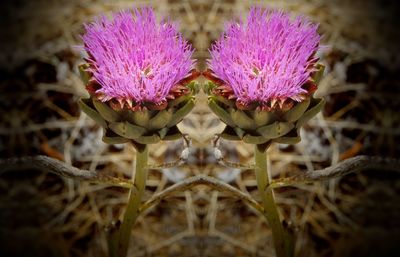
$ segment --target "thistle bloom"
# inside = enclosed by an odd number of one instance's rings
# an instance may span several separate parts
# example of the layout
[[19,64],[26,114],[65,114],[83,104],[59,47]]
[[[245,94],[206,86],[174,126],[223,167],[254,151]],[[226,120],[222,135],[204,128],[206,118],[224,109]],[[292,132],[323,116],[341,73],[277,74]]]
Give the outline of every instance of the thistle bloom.
[[103,141],[112,144],[131,142],[138,149],[144,149],[146,144],[153,144],[163,140],[174,140],[180,138],[181,134],[176,125],[189,113],[194,106],[194,95],[197,90],[197,85],[194,79],[198,74],[193,70],[194,62],[191,58],[193,50],[187,41],[183,39],[181,35],[173,24],[163,21],[158,23],[152,8],[142,8],[118,13],[111,19],[101,16],[92,23],[85,25],[86,33],[82,36],[87,54],[86,63],[80,66],[80,71],[87,89],[90,94],[89,98],[80,100],[79,105],[84,112],[103,128]]
[[267,109],[274,108],[277,102],[281,107],[285,103],[301,102],[309,92],[309,78],[315,70],[314,65],[318,59],[314,55],[318,49],[320,38],[317,32],[317,26],[311,23],[303,17],[291,19],[288,14],[278,11],[270,11],[259,8],[252,8],[248,16],[247,22],[232,23],[228,25],[224,35],[211,47],[209,64],[214,76],[221,80],[220,86],[223,85],[221,92],[231,99],[236,99],[238,106],[248,106],[254,103]]
[[212,111],[227,125],[225,129],[220,135],[224,138],[232,140],[242,140],[247,143],[261,145],[265,148],[272,142],[294,144],[300,142],[299,128],[306,122],[318,113],[324,107],[324,99],[314,99],[313,95],[324,69],[323,65],[318,63],[315,54],[319,46],[320,37],[317,33],[317,27],[301,16],[291,20],[288,14],[277,11],[270,11],[252,7],[248,16],[247,22],[232,23],[228,25],[225,33],[211,48],[210,70],[203,73],[210,81],[206,88],[209,95],[208,104]]
[[193,50],[186,40],[178,33],[175,25],[164,21],[157,23],[155,15],[151,8],[144,8],[131,11],[123,11],[115,15],[111,20],[102,15],[95,22],[85,25],[86,32],[83,36],[84,48],[88,54],[87,60],[89,64],[87,70],[93,77],[86,88],[103,102],[110,101],[111,106],[136,108],[148,103],[165,106],[167,99],[175,98],[171,92],[181,81],[187,77],[194,66],[194,62],[191,58]]

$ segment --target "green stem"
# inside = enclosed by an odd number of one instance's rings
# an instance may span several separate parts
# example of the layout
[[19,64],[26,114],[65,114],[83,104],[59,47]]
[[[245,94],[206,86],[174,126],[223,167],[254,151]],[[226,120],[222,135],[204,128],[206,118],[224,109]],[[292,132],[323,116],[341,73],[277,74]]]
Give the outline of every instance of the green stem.
[[264,209],[264,214],[268,222],[272,232],[273,241],[277,257],[293,257],[293,247],[290,242],[290,239],[285,230],[280,219],[278,208],[275,199],[273,189],[269,186],[271,182],[270,175],[267,166],[266,152],[265,148],[255,145],[255,162],[256,168],[255,168],[257,184],[260,196],[261,196],[262,202]]
[[148,148],[146,145],[143,150],[138,150],[136,154],[136,167],[133,187],[132,187],[130,191],[129,198],[126,210],[119,231],[117,235],[117,244],[113,251],[112,249],[110,255],[112,257],[126,257],[128,252],[128,248],[131,236],[132,228],[139,214],[139,208],[141,204],[141,199],[144,193],[146,184],[147,172],[148,152]]

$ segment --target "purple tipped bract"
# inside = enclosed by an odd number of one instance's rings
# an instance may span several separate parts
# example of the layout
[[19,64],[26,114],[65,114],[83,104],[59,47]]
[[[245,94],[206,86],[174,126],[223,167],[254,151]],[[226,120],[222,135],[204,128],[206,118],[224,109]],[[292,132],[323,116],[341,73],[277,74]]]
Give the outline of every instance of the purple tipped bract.
[[143,8],[116,13],[112,19],[108,19],[104,16],[98,17],[94,22],[85,25],[86,33],[82,36],[84,43],[84,47],[89,56],[87,60],[89,65],[88,71],[92,74],[93,78],[100,86],[95,92],[102,101],[116,100],[121,103],[138,104],[145,102],[159,103],[165,101],[171,89],[187,76],[194,67],[194,62],[191,58],[193,50],[187,41],[183,39],[181,35],[173,24],[165,21],[158,23],[152,8]]
[[308,92],[302,86],[306,83],[314,69],[313,65],[317,60],[314,55],[318,49],[320,38],[317,32],[317,25],[313,24],[303,17],[291,19],[289,15],[279,11],[271,11],[258,8],[252,8],[248,16],[247,22],[233,23],[229,24],[224,34],[212,47],[210,51],[211,55],[209,62],[210,67],[215,76],[223,81],[233,92],[235,98],[245,104],[253,102],[259,102],[263,103],[284,101],[289,98],[296,101],[301,101],[303,95]]

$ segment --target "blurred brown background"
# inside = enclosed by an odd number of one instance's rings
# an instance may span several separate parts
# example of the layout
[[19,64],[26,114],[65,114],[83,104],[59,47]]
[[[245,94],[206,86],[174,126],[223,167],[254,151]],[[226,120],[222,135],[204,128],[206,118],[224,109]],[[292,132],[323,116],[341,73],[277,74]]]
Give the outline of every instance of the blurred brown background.
[[[308,16],[319,23],[325,49],[319,55],[326,68],[326,73],[316,94],[328,100],[324,112],[309,122],[302,132],[302,142],[295,146],[275,145],[269,151],[273,170],[276,177],[322,168],[359,154],[400,158],[400,104],[399,9],[396,1],[328,0],[276,1],[203,0],[191,1],[162,0],[154,1],[108,1],[48,0],[3,2],[0,6],[1,27],[0,36],[0,150],[1,158],[42,154],[62,160],[77,167],[121,177],[129,177],[135,152],[129,145],[110,146],[101,142],[102,131],[78,109],[77,100],[86,94],[76,67],[82,62],[81,55],[73,46],[81,44],[82,24],[91,21],[94,16],[136,6],[153,6],[159,18],[169,16],[180,24],[180,30],[197,50],[195,56],[200,70],[205,69],[209,46],[221,33],[225,22],[244,16],[252,5],[257,4]],[[66,179],[41,171],[23,170],[12,172],[0,173],[0,256],[106,256],[106,227],[121,214],[127,195],[125,190]],[[400,237],[400,177],[398,173],[381,170],[369,170],[332,181],[277,190],[277,198],[285,218],[291,220],[298,233],[296,252],[300,257],[323,256],[395,256],[400,250],[397,245]],[[239,201],[203,186],[199,186],[164,200],[140,218],[135,228],[130,256],[272,256],[271,235],[265,220]],[[212,155],[210,141],[214,134],[221,132],[224,126],[207,108],[205,95],[200,93],[196,108],[179,126],[193,138],[194,143],[188,164],[178,168],[150,172],[146,197],[189,176],[203,173],[218,178],[257,198],[255,178],[252,171],[231,170],[217,165]],[[156,162],[168,161],[179,155],[182,142],[157,144],[151,148],[151,161]],[[251,161],[252,146],[224,141],[222,147],[228,159],[245,162]]]

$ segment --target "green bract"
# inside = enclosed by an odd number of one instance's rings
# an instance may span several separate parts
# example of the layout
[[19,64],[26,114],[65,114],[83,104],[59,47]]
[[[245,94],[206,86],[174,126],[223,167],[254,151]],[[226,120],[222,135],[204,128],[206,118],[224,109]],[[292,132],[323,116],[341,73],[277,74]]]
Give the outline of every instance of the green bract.
[[[241,110],[236,107],[235,100],[230,100],[219,95],[213,94],[213,88],[218,87],[214,83],[210,82],[204,88],[209,95],[208,104],[211,109],[227,126],[219,136],[229,140],[241,140],[247,143],[260,145],[274,142],[286,144],[295,144],[300,142],[299,130],[301,126],[317,114],[323,107],[326,102],[322,99],[317,99],[309,96],[301,102],[295,103],[292,108],[286,110],[278,109],[270,111],[254,109],[255,110]],[[323,70],[323,66],[318,64],[317,69],[319,71],[314,74],[313,79],[314,83],[318,83],[321,77]]]
[[[190,82],[187,86],[191,93],[179,97],[173,100],[169,101],[167,107],[162,110],[153,110],[145,109],[134,111],[126,109],[118,110],[113,109],[106,103],[99,100],[94,96],[86,99],[80,99],[78,103],[82,110],[84,112],[103,128],[103,142],[111,144],[117,144],[131,142],[137,147],[142,147],[147,144],[153,144],[163,140],[175,140],[181,138],[181,133],[176,125],[193,109],[195,101],[194,95],[197,91],[198,87],[196,82]],[[82,78],[87,84],[87,73],[81,71]]]
[[325,101],[322,99],[311,98],[297,104],[287,112],[275,111],[241,110],[228,106],[217,100],[214,96],[210,96],[209,101],[209,106],[213,111],[227,126],[221,134],[222,137],[231,140],[242,140],[247,143],[254,144],[263,144],[269,141],[277,142],[287,144],[294,144],[299,142],[300,138],[298,132],[299,128],[306,122],[318,113],[324,105]]

